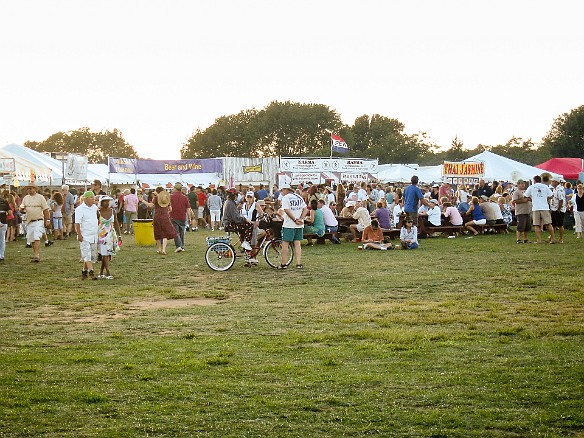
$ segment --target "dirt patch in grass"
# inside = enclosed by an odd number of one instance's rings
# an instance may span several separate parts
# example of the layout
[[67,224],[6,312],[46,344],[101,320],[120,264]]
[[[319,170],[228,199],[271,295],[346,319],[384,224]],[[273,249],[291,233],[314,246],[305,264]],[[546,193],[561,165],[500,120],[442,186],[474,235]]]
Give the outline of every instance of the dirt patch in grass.
[[195,306],[211,306],[217,304],[223,300],[213,299],[215,298],[204,298],[199,297],[195,298],[168,299],[162,300],[146,300],[131,302],[129,306],[132,310],[147,310],[168,309],[172,309]]

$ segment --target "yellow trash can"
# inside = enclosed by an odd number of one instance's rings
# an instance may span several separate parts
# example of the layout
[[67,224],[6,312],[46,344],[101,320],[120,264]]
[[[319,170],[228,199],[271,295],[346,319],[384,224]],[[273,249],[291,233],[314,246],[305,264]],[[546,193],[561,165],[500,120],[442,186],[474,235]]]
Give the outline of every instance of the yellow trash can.
[[134,229],[135,240],[137,246],[153,246],[157,243],[154,238],[153,225],[153,219],[136,219],[133,221]]

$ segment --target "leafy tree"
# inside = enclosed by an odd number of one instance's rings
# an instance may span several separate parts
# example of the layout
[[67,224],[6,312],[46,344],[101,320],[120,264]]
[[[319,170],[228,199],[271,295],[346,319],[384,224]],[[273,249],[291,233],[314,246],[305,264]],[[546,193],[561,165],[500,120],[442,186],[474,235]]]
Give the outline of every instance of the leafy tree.
[[565,113],[556,118],[550,130],[543,140],[543,145],[548,148],[552,156],[557,157],[573,157],[584,158],[584,105],[574,109],[569,113]]
[[352,154],[368,158],[378,158],[381,163],[411,163],[418,162],[432,152],[432,146],[426,142],[424,135],[409,135],[404,132],[405,126],[398,120],[375,114],[370,117],[366,115],[361,116],[356,119],[353,128],[354,145],[351,149]]
[[119,157],[137,158],[138,155],[132,146],[123,139],[121,131],[116,129],[97,132],[92,132],[89,128],[85,127],[77,130],[66,132],[59,132],[52,135],[45,140],[41,142],[28,141],[24,143],[25,146],[40,152],[63,152],[79,154],[87,156],[90,163],[102,163],[107,164],[108,156]]
[[183,158],[226,156],[249,156],[253,157],[278,156],[308,156],[326,151],[330,152],[330,136],[328,129],[338,133],[344,128],[339,115],[327,106],[318,104],[302,104],[288,101],[284,102],[274,101],[260,111],[254,109],[241,112],[235,115],[220,117],[206,130],[197,130],[182,147],[181,154]]

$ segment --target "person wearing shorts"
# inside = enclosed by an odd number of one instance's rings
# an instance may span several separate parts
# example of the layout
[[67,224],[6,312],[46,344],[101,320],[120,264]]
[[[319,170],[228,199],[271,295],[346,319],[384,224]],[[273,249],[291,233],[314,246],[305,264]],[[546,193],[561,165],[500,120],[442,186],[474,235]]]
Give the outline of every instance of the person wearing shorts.
[[99,227],[98,216],[98,208],[95,204],[95,195],[93,191],[86,191],[82,196],[83,201],[75,210],[75,228],[80,247],[81,257],[83,262],[82,277],[82,281],[87,279],[96,280],[94,273],[93,264],[97,258],[97,247]]
[[559,243],[563,243],[564,227],[565,214],[567,209],[567,202],[565,188],[561,183],[561,179],[558,177],[553,177],[551,180],[551,184],[553,188],[553,196],[551,202],[551,211],[552,227],[559,230]]
[[[282,260],[288,260],[289,245],[293,243],[296,266],[298,270],[303,268],[301,260],[301,242],[303,239],[304,220],[308,213],[306,204],[301,196],[294,193],[288,184],[284,184],[281,188],[282,194],[282,208],[284,220],[282,230]],[[280,268],[285,270],[286,266],[282,264]]]
[[545,227],[550,234],[550,243],[555,243],[554,229],[551,224],[552,221],[549,206],[549,200],[553,197],[553,193],[549,187],[541,182],[541,176],[537,175],[533,177],[534,184],[527,188],[524,194],[532,203],[532,214],[533,224],[535,228],[536,239],[536,243],[541,243],[541,230]]
[[468,209],[467,214],[471,214],[474,219],[464,224],[465,228],[471,231],[475,236],[479,234],[477,230],[472,225],[484,225],[488,222],[483,212],[481,207],[479,204],[479,198],[473,195],[469,210]]
[[529,243],[528,234],[531,230],[531,203],[524,195],[526,184],[522,179],[517,182],[517,189],[513,192],[512,201],[515,205],[515,214],[517,222],[516,233],[516,244],[525,243]]
[[30,192],[23,198],[20,207],[21,211],[26,212],[27,230],[27,240],[32,246],[34,255],[32,261],[35,262],[40,262],[40,255],[39,251],[40,245],[40,240],[45,233],[45,226],[50,226],[50,211],[45,197],[37,192],[37,188],[35,184],[31,184],[25,188]]

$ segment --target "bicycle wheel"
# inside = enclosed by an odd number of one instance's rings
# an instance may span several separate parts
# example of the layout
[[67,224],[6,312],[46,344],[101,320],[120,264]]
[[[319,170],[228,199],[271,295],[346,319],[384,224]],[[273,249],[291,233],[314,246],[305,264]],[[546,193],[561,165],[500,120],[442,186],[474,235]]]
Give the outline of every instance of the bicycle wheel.
[[289,245],[288,258],[283,262],[281,253],[282,249],[282,241],[278,239],[276,240],[272,240],[266,243],[263,251],[263,255],[267,263],[273,268],[277,268],[281,265],[288,266],[293,259],[294,255],[294,250],[293,245]]
[[209,246],[205,254],[205,261],[210,268],[215,271],[225,271],[229,269],[234,265],[236,258],[235,249],[231,245],[224,243],[218,242]]

